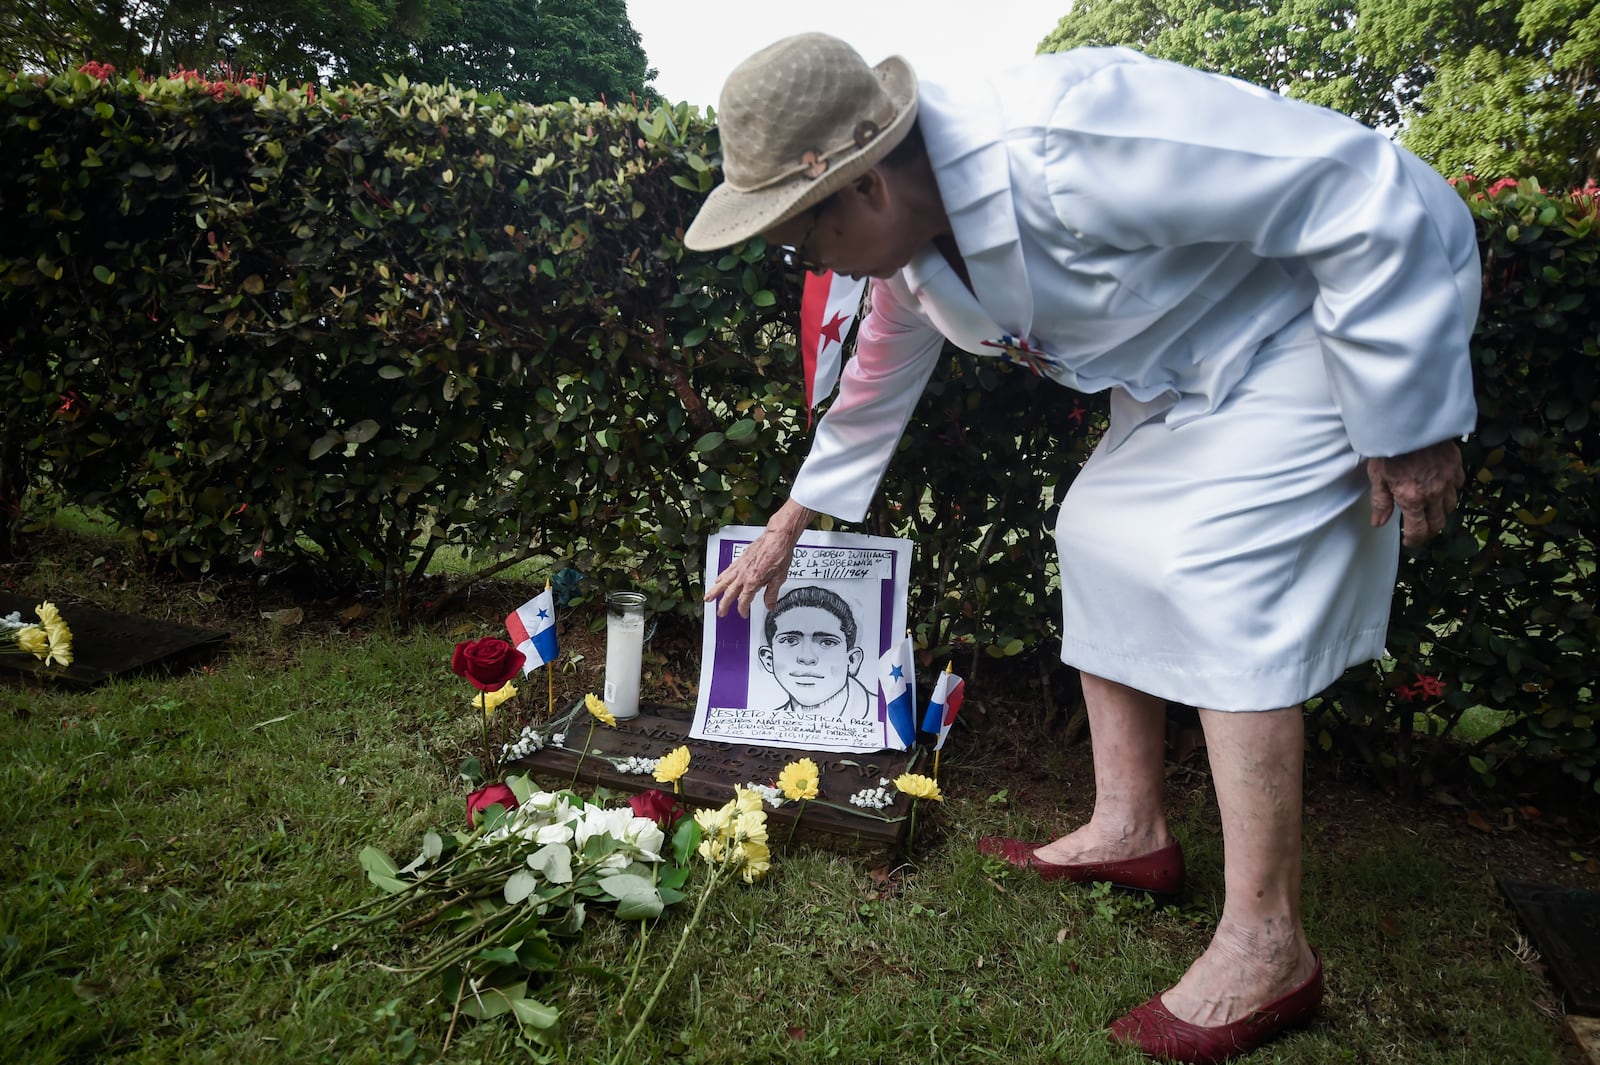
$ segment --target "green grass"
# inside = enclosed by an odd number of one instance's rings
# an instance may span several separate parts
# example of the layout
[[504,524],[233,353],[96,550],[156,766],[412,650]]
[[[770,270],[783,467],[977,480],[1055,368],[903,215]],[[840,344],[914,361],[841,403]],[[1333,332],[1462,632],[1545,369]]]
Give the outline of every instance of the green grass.
[[[357,634],[243,634],[213,671],[118,681],[88,693],[0,685],[0,794],[5,795],[0,875],[0,1062],[452,1063],[528,1060],[510,1026],[462,1021],[442,1055],[451,1006],[427,991],[399,994],[400,978],[381,967],[402,962],[417,940],[391,932],[352,941],[345,925],[304,933],[313,921],[373,896],[355,857],[368,842],[408,858],[427,828],[460,823],[464,789],[454,767],[476,740],[460,681],[448,672],[448,632],[376,630]],[[772,876],[752,887],[736,884],[715,903],[632,1059],[639,1062],[1133,1063],[1138,1057],[1108,1045],[1102,1029],[1115,1016],[1171,983],[1208,939],[1221,903],[1221,852],[1208,804],[1183,808],[1177,828],[1190,852],[1191,886],[1184,906],[1169,908],[1012,874],[976,856],[972,842],[989,831],[1036,832],[1037,813],[986,800],[999,785],[946,760],[947,803],[923,821],[916,865],[884,883],[869,862],[806,849],[776,856]],[[1536,1002],[1548,989],[1515,955],[1515,926],[1484,868],[1452,864],[1439,830],[1392,822],[1356,839],[1308,822],[1306,922],[1326,961],[1331,992],[1318,1021],[1251,1062],[1557,1063],[1576,1060]],[[593,975],[574,975],[551,994],[563,1014],[563,1039],[548,1055],[557,1062],[605,1061],[632,1023],[616,1013],[617,988]],[[598,914],[566,958],[625,974],[639,931]],[[687,907],[670,912],[651,933],[644,978],[648,984],[688,919]],[[71,565],[31,569],[23,588],[39,595]],[[137,584],[107,606],[139,601]]]

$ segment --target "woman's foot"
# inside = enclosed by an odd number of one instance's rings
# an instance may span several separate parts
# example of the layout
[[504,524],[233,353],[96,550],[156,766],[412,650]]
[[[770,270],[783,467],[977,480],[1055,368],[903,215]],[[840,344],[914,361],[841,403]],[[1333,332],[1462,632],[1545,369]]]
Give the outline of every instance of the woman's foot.
[[1203,1026],[1175,1016],[1160,994],[1112,1023],[1110,1033],[1113,1040],[1136,1048],[1152,1058],[1203,1065],[1216,1065],[1251,1051],[1288,1030],[1309,1021],[1321,1004],[1324,988],[1321,960],[1313,951],[1311,971],[1307,978],[1278,996],[1255,1007],[1233,1021]]
[[1304,985],[1319,968],[1319,960],[1298,928],[1289,928],[1287,920],[1268,920],[1260,928],[1245,928],[1224,919],[1207,949],[1189,968],[1177,984],[1159,996],[1167,1009],[1178,1019],[1207,1028],[1239,1021],[1258,1008]]
[[[995,836],[982,838],[978,843],[980,853],[1004,859],[1014,866],[1032,871],[1045,880],[1066,879],[1076,882],[1107,882],[1119,887],[1165,896],[1173,895],[1182,889],[1185,871],[1181,847],[1169,838],[1166,844],[1150,851],[1125,857],[1096,859],[1091,856],[1080,861],[1053,861],[1046,857],[1054,845],[1042,846],[1016,839]],[[1122,851],[1130,848],[1120,847],[1111,850]]]
[[1164,823],[1133,829],[1105,830],[1092,819],[1077,829],[1035,849],[1035,856],[1041,861],[1057,865],[1066,865],[1116,862],[1139,858],[1161,850],[1173,844],[1174,840]]

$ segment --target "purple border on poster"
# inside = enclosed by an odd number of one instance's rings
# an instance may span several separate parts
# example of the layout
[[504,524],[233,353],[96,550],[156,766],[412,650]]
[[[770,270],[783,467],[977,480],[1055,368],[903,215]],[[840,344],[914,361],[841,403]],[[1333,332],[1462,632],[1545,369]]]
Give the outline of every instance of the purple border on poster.
[[[736,609],[730,609],[727,615],[717,618],[715,631],[718,651],[712,677],[710,696],[712,706],[745,706],[748,698],[749,676],[750,619],[741,617]],[[725,571],[732,563],[736,546],[748,546],[752,540],[734,541],[726,538],[721,541],[717,572]],[[728,655],[721,654],[721,648],[728,648]],[[715,604],[707,604],[707,609],[715,609]]]

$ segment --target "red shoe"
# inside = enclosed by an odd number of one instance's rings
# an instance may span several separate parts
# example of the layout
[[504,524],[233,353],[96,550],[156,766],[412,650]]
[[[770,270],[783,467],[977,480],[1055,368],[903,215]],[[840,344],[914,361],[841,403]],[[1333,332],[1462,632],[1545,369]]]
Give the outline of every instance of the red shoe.
[[1068,879],[1074,882],[1108,882],[1117,887],[1164,896],[1175,895],[1183,886],[1185,867],[1180,845],[1175,841],[1164,847],[1137,858],[1107,862],[1072,864],[1057,864],[1038,858],[1034,852],[1041,845],[1004,837],[991,836],[980,839],[976,847],[982,854],[1003,858],[1014,866],[1034,871],[1044,880]]
[[1179,1019],[1166,1008],[1159,994],[1111,1024],[1111,1039],[1138,1049],[1150,1057],[1162,1060],[1208,1065],[1227,1061],[1255,1049],[1289,1029],[1308,1022],[1319,1006],[1325,993],[1321,957],[1314,952],[1317,967],[1305,983],[1240,1020],[1215,1027],[1203,1027]]

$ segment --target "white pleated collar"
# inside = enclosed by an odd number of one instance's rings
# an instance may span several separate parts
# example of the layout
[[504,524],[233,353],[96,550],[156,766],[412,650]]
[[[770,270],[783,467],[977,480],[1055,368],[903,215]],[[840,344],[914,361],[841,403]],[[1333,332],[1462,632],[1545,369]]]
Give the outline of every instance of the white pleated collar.
[[1010,169],[1002,136],[1002,114],[993,86],[980,82],[957,91],[923,82],[919,87],[919,124],[953,235],[972,282],[971,292],[932,244],[922,249],[903,270],[904,279],[935,326],[961,348],[980,354],[993,354],[992,343],[1003,336],[1027,338],[1033,319],[1033,299],[1023,255],[1011,187]]

